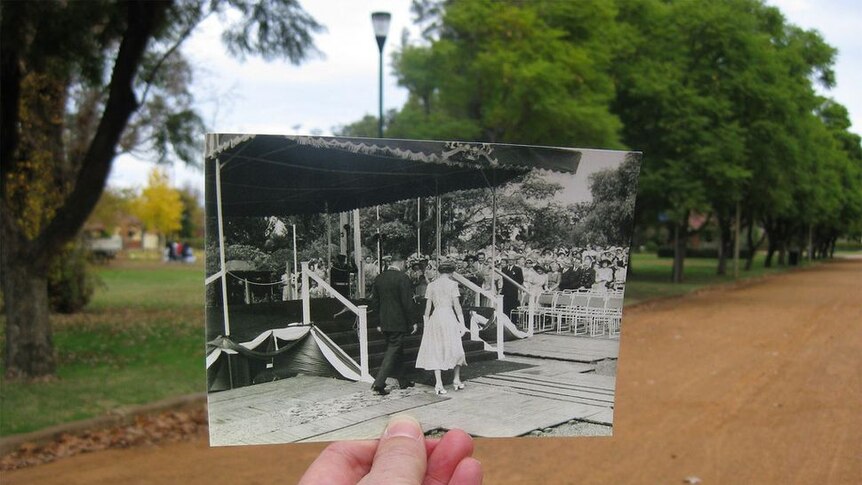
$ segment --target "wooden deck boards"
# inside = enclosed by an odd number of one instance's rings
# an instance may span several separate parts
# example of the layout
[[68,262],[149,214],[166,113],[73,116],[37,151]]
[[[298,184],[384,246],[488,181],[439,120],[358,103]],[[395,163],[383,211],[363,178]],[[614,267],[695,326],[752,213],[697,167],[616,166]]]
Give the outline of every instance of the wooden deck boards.
[[448,395],[436,396],[432,387],[421,385],[383,397],[372,394],[368,384],[319,377],[303,376],[216,393],[209,396],[211,444],[216,445],[259,444],[377,438],[385,426],[390,415],[407,412],[418,419],[425,430],[460,428],[475,436],[490,437],[513,437],[561,424],[574,419],[608,425],[613,425],[614,378],[593,373],[597,367],[589,363],[618,357],[618,341],[543,334],[525,340],[505,343],[507,359],[534,367],[487,375],[469,380],[465,390],[456,392],[447,384]]
[[613,339],[594,338],[552,334],[539,334],[527,339],[508,342],[504,343],[504,353],[510,355],[544,358],[576,362],[591,363],[606,359],[617,359],[619,354],[619,340]]

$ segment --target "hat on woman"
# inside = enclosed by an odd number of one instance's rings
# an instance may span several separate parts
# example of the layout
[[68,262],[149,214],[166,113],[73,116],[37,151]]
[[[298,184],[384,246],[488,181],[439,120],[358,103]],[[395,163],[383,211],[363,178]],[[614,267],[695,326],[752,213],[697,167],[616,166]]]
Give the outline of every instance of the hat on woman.
[[445,260],[447,261],[441,261],[438,268],[438,273],[452,273],[455,271],[456,267],[455,263],[451,261]]

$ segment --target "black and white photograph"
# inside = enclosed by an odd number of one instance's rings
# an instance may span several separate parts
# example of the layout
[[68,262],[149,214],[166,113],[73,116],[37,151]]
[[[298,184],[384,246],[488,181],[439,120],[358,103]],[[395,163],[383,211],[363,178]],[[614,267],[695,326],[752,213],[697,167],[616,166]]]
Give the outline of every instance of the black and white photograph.
[[378,438],[391,416],[406,412],[418,420],[429,437],[457,427],[476,437],[607,436],[613,433],[616,374],[623,323],[622,311],[641,158],[638,152],[486,143],[283,135],[209,134],[206,141],[205,166],[206,254],[206,362],[210,444],[216,446]]

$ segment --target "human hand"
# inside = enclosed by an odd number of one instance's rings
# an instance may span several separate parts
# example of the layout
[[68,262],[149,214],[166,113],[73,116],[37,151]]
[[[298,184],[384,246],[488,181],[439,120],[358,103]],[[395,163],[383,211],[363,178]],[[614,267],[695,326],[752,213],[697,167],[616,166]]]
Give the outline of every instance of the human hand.
[[382,328],[378,326],[377,328],[376,326],[376,328],[379,333],[382,333]]
[[418,330],[418,324],[414,324],[412,328],[411,335],[416,334]]
[[425,439],[418,422],[407,416],[396,416],[391,419],[380,440],[337,442],[328,446],[312,464],[301,479],[298,485],[315,485],[319,484],[334,485],[421,485],[478,485],[482,483],[483,474],[480,463],[472,457],[473,443],[469,435],[460,430],[451,430],[440,439]]

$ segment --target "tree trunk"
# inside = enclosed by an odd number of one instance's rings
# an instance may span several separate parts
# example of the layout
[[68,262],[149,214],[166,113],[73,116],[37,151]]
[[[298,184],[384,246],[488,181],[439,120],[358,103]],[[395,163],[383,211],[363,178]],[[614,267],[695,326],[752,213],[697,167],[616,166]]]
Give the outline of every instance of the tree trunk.
[[772,267],[772,260],[775,253],[778,247],[770,240],[768,244],[767,254],[764,263],[764,267],[768,268]]
[[718,259],[717,275],[725,275],[727,271],[727,261],[733,250],[733,237],[729,219],[724,217],[719,216],[717,219],[719,230]]
[[686,248],[687,232],[687,227],[683,226],[683,224],[677,223],[674,226],[674,256],[672,272],[672,283],[680,283],[683,281],[685,252]]
[[754,216],[748,221],[747,233],[747,237],[746,239],[747,243],[748,253],[745,264],[744,270],[749,271],[753,265],[753,261],[757,247],[762,243],[762,238],[756,246],[754,243],[754,237],[753,233],[754,225]]
[[[7,174],[14,166],[21,119],[18,112],[8,105],[20,103],[21,73],[17,71],[7,76],[11,64],[20,62],[16,52],[9,52],[7,42],[2,47],[3,88],[2,161],[4,170],[0,202],[0,266],[6,313],[5,371],[8,378],[39,377],[53,374],[56,366],[50,322],[47,289],[47,262],[62,246],[76,235],[96,204],[104,188],[120,137],[131,115],[138,107],[133,85],[146,45],[161,22],[170,2],[165,1],[155,2],[136,1],[126,3],[128,19],[127,28],[119,45],[111,74],[108,97],[96,131],[73,179],[65,180],[70,188],[51,219],[41,224],[37,237],[27,237],[17,221],[22,214],[13,212],[5,200],[8,191]],[[53,175],[61,175],[66,165],[63,159],[54,160]],[[3,26],[7,25],[9,9],[3,4]],[[16,115],[7,121],[5,115]]]
[[56,360],[53,348],[53,341],[49,315],[46,269],[37,267],[33,259],[22,257],[16,250],[14,241],[6,240],[2,246],[2,284],[5,302],[6,327],[5,358],[5,374],[7,379],[15,379],[23,377],[40,377],[52,375],[56,367]]

